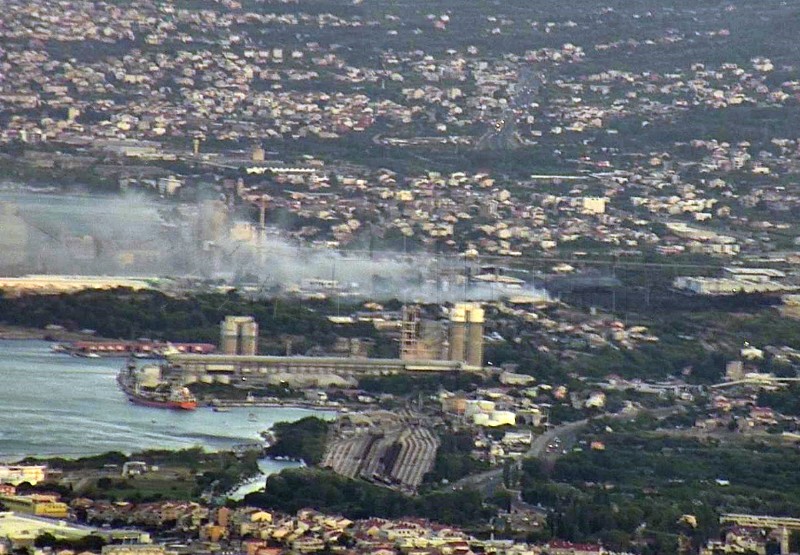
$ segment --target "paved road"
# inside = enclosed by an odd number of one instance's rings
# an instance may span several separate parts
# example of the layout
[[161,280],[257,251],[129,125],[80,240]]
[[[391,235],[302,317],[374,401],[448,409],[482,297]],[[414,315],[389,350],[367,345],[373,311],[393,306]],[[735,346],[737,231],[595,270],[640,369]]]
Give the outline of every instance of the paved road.
[[578,432],[588,424],[589,419],[584,419],[577,421],[568,423],[558,426],[547,431],[534,439],[529,450],[525,454],[525,458],[533,458],[546,459],[557,458],[559,452],[555,451],[551,453],[547,453],[547,446],[554,442],[558,438],[561,442],[561,449],[567,450],[572,448],[573,444]]
[[[576,444],[579,432],[589,423],[590,419],[581,420],[567,423],[551,428],[533,440],[531,446],[522,459],[535,458],[542,460],[548,465],[553,465],[558,458],[566,452],[570,452]],[[502,485],[503,467],[501,466],[481,473],[469,476],[447,486],[446,491],[454,491],[466,488],[478,489],[483,495],[490,495]],[[650,410],[640,409],[618,413],[601,415],[601,417],[622,420],[632,420],[644,411],[656,417],[665,417],[683,410],[683,407],[676,406]],[[559,448],[548,453],[547,446],[554,442],[557,437],[559,440]],[[521,465],[521,459],[516,465]]]
[[[525,453],[524,458],[537,458],[546,460],[553,463],[561,452],[547,453],[547,446],[558,437],[561,441],[562,449],[571,449],[572,445],[567,446],[565,442],[573,442],[579,431],[589,423],[588,418],[583,420],[567,423],[548,430],[534,439],[529,450]],[[466,477],[448,486],[450,492],[467,488],[477,489],[485,494],[490,494],[502,485],[503,467],[500,466],[487,471]]]

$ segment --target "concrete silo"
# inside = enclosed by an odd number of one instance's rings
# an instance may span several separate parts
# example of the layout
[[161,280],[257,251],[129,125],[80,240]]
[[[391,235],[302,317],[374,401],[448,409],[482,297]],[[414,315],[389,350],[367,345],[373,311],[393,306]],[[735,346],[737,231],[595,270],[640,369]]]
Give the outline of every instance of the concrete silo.
[[238,346],[238,325],[236,321],[233,317],[227,317],[220,325],[221,330],[220,347],[222,354],[229,355],[233,355],[237,354]]
[[466,353],[465,359],[468,365],[478,367],[483,367],[483,344],[484,310],[478,305],[472,305],[467,312],[467,330]]
[[450,312],[449,360],[465,362],[468,366],[483,367],[483,332],[485,313],[478,303],[457,303]]
[[467,309],[468,311],[468,305],[464,303],[459,303],[454,306],[450,314],[449,349],[449,360],[454,361],[465,361],[466,355]]
[[254,356],[257,354],[258,332],[258,326],[253,318],[249,318],[249,320],[242,323],[240,327],[241,332],[240,337],[239,354],[249,356]]
[[258,326],[253,317],[249,316],[227,316],[220,326],[221,330],[220,347],[222,354],[229,355],[244,355],[253,356],[257,354],[258,332]]

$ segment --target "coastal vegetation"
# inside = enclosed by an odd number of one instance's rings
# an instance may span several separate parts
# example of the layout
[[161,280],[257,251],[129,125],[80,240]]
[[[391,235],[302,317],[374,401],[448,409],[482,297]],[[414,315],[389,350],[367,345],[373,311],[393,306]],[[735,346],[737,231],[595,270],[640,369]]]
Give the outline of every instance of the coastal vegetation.
[[274,457],[280,456],[303,460],[306,464],[313,465],[318,464],[322,459],[330,423],[317,417],[309,416],[294,422],[278,422],[272,428],[276,441],[267,450],[267,454]]
[[466,526],[477,524],[488,519],[493,512],[486,509],[478,492],[467,489],[450,493],[431,493],[413,497],[359,480],[350,479],[320,469],[292,469],[267,477],[265,491],[248,495],[245,499],[246,504],[293,513],[302,508],[311,507],[326,512],[345,515],[349,518],[370,518],[423,517],[442,523]]

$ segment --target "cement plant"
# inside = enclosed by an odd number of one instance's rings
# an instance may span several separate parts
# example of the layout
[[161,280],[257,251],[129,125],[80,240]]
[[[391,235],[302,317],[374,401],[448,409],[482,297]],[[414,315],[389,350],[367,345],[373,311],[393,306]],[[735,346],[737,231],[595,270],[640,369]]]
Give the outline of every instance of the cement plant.
[[790,555],[800,550],[800,5],[786,0],[544,2],[533,0],[0,0],[0,555]]

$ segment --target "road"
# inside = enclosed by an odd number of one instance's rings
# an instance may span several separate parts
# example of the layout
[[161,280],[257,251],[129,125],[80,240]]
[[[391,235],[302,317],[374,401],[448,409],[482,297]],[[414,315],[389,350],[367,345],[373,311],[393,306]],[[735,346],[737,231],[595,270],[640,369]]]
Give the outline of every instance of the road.
[[[562,449],[571,449],[577,435],[580,430],[588,424],[588,418],[578,421],[567,423],[548,430],[533,440],[531,446],[522,458],[536,458],[544,460],[551,464],[559,457],[560,452],[547,453],[547,446],[557,438],[561,441]],[[503,477],[503,467],[500,466],[487,471],[466,477],[448,486],[447,490],[454,491],[468,488],[480,490],[484,495],[489,495],[502,485]]]
[[[533,440],[530,448],[521,459],[517,461],[517,466],[521,467],[521,461],[530,458],[535,458],[543,461],[547,466],[552,467],[560,456],[571,451],[577,442],[578,433],[592,420],[587,418],[557,426],[548,430]],[[467,488],[476,489],[484,495],[490,495],[496,490],[503,485],[503,469],[502,465],[487,471],[466,477],[447,486],[446,491],[455,491]],[[595,418],[607,418],[621,420],[631,420],[643,412],[648,413],[658,418],[665,417],[683,410],[680,406],[651,409],[637,409],[619,413],[605,414]],[[547,446],[556,441],[557,437],[559,444],[557,449],[548,452]]]

